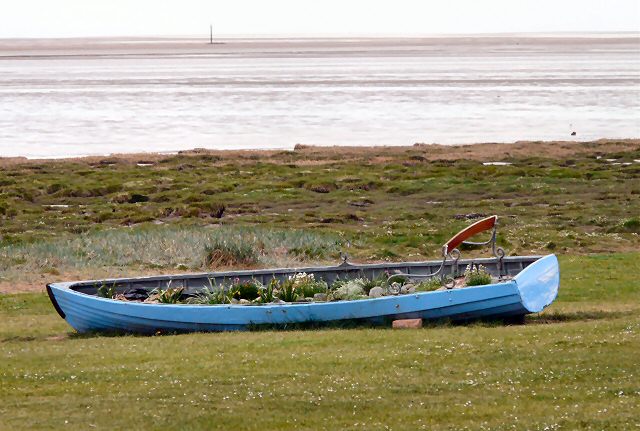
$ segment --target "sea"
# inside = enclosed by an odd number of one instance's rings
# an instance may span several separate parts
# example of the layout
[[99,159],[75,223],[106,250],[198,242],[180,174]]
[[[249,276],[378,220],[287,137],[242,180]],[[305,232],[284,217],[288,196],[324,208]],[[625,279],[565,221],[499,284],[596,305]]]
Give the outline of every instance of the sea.
[[330,146],[412,145],[418,143],[461,144],[547,140],[586,140],[640,137],[640,34],[551,34],[543,35],[476,35],[400,38],[232,38],[217,40],[212,44],[196,38],[0,40],[0,157],[51,158],[134,152],[175,152],[194,148],[225,149],[292,149],[296,144]]

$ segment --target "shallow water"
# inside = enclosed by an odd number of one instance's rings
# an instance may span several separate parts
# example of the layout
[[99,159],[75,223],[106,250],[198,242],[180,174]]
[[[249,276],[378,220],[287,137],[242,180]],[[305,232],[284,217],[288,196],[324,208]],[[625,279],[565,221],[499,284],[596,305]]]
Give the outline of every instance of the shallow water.
[[281,42],[275,48],[231,42],[211,51],[148,53],[60,56],[10,55],[0,47],[0,156],[56,157],[120,152],[171,151],[201,147],[221,149],[244,148],[291,148],[297,143],[323,145],[410,145],[417,142],[440,143],[512,142],[518,140],[581,140],[640,137],[640,41],[639,37],[563,40],[547,38],[524,42],[516,38],[496,40],[442,39],[356,41],[345,46],[330,40],[318,45]]

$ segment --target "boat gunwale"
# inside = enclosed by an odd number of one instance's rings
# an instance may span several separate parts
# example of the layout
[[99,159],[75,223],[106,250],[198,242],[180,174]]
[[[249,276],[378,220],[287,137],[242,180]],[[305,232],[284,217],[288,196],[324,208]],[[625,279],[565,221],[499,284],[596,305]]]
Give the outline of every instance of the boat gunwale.
[[[112,278],[49,283],[46,287],[67,290],[89,296],[95,296],[76,290],[78,288],[93,287],[97,284],[126,283],[139,283],[172,280],[187,280],[205,278],[232,278],[242,276],[260,276],[278,274],[313,273],[335,271],[354,271],[370,269],[388,269],[407,267],[424,267],[441,265],[441,260],[392,262],[355,264],[347,262],[339,265],[327,266],[292,267],[258,269],[252,270],[235,270],[229,271],[174,274],[119,278]],[[497,258],[492,257],[488,258],[471,258],[458,260],[458,266],[464,266],[472,264],[496,263]],[[502,258],[504,263],[527,261],[534,262],[544,257],[544,255],[530,255],[528,256],[511,256]],[[448,266],[452,266],[454,262],[448,262]]]

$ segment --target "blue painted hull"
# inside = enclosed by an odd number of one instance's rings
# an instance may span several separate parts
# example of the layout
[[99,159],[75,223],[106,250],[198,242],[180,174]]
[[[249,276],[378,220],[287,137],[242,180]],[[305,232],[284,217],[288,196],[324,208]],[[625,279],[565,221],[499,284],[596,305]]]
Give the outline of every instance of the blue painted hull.
[[448,318],[454,320],[513,317],[541,311],[555,299],[559,285],[559,270],[557,258],[553,255],[548,255],[532,263],[508,282],[474,287],[350,301],[295,304],[269,304],[256,306],[238,305],[173,305],[118,301],[85,294],[71,289],[72,283],[57,283],[47,286],[52,302],[62,317],[79,332],[114,331],[137,333],[245,330],[255,325],[276,325],[311,322],[327,322],[356,319],[374,320],[415,318],[430,319]]

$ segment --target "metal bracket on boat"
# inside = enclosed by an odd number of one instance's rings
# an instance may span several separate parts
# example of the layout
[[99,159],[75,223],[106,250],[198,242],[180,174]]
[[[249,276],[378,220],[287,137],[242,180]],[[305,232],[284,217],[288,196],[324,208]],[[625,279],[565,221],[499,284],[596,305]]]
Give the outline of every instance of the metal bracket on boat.
[[[503,259],[506,253],[502,248],[497,246],[497,221],[498,217],[494,215],[478,221],[459,232],[443,245],[442,250],[443,259],[441,265],[435,272],[428,274],[394,274],[394,276],[400,275],[412,278],[432,278],[439,275],[442,285],[449,289],[453,288],[455,285],[454,277],[458,276],[458,262],[461,256],[461,252],[457,247],[461,244],[476,246],[482,246],[491,244],[493,254],[498,260],[498,269],[500,278],[502,277],[503,269]],[[490,228],[492,232],[490,239],[484,242],[477,242],[467,241],[467,239],[479,233],[489,230]],[[445,281],[445,273],[444,268],[449,257],[452,261],[451,280]]]
[[[342,262],[341,262],[340,266],[347,266],[351,264],[348,262],[349,256],[347,252],[345,251],[340,251],[340,258]],[[347,241],[346,243],[346,247],[349,248],[350,248],[350,241]]]
[[494,242],[493,249],[494,256],[498,259],[498,271],[499,279],[502,280],[504,271],[504,262],[503,260],[505,256],[506,252],[505,251],[502,247],[496,247]]
[[[503,259],[506,254],[505,250],[501,247],[497,246],[497,237],[498,217],[495,215],[481,220],[477,222],[455,235],[447,244],[453,244],[457,245],[462,244],[474,246],[478,246],[491,245],[492,253],[497,260],[498,275],[501,280],[504,272],[504,266]],[[488,241],[480,242],[467,241],[466,239],[476,234],[489,229],[492,230],[491,236]]]
[[475,246],[482,246],[490,244],[492,249],[492,254],[497,258],[498,262],[498,266],[499,278],[502,279],[503,273],[503,259],[506,254],[505,250],[501,247],[497,246],[497,229],[498,225],[497,216],[493,216],[495,220],[493,227],[491,236],[489,240],[484,242],[479,242],[463,241],[463,244]]

